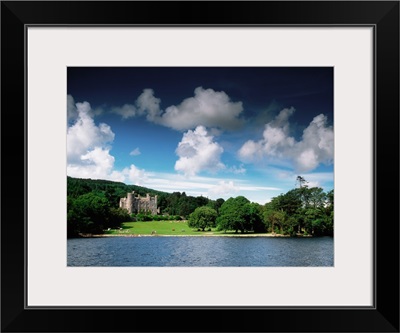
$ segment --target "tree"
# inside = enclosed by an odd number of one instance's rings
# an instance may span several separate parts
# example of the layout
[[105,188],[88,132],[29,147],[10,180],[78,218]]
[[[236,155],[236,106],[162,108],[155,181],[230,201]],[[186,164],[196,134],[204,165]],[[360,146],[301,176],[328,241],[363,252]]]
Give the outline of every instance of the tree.
[[67,213],[68,229],[70,236],[76,235],[80,233],[103,233],[103,228],[107,225],[109,214],[109,203],[103,193],[90,192],[81,196],[69,202],[69,209]]
[[207,228],[215,227],[215,223],[217,216],[217,212],[213,209],[207,206],[203,206],[195,209],[194,212],[189,215],[188,226],[192,228],[199,228],[203,231]]
[[326,194],[324,193],[322,188],[317,187],[307,188],[306,193],[307,200],[303,206],[304,208],[305,226],[307,232],[312,234],[321,235],[325,233],[326,209],[325,207],[326,203]]
[[309,183],[301,176],[297,176],[296,181],[296,183],[298,183],[300,188],[305,187],[303,186],[307,187],[306,183]]
[[271,202],[267,203],[264,208],[264,222],[268,231],[273,232],[291,235],[295,235],[297,231],[299,233],[303,222],[302,213],[302,203],[301,198],[303,190],[307,189],[307,187],[303,187],[301,188],[293,189],[284,194],[280,194],[279,196],[272,198]]
[[282,210],[274,210],[269,214],[268,218],[271,225],[271,229],[273,233],[284,233],[283,226],[284,226],[285,214]]
[[326,216],[325,223],[325,234],[333,236],[334,222],[334,190],[330,190],[326,195],[326,199],[325,212]]
[[207,205],[207,206],[212,208],[216,210],[218,214],[219,212],[219,210],[222,205],[223,204],[225,200],[221,198],[220,198],[216,200],[209,200],[208,204]]
[[248,203],[248,216],[250,224],[254,232],[261,233],[266,231],[265,225],[264,224],[262,220],[262,207],[260,204],[251,202],[253,203]]
[[109,215],[107,220],[104,226],[106,228],[110,227],[111,228],[116,228],[120,227],[123,222],[127,222],[132,220],[127,210],[120,208],[110,207],[109,210]]
[[217,224],[219,229],[224,231],[229,230],[235,230],[235,232],[241,231],[242,233],[246,231],[252,230],[250,215],[250,211],[249,200],[242,196],[239,196],[235,198],[230,198],[221,205],[219,218],[218,216],[217,220]]

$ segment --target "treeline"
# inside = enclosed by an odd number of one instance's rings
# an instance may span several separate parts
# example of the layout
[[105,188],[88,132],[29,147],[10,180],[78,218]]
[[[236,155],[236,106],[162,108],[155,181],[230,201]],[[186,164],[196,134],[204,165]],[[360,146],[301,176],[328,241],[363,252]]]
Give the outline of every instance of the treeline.
[[202,196],[195,197],[186,195],[185,192],[181,192],[168,193],[134,185],[127,185],[121,182],[102,180],[84,179],[67,177],[67,231],[68,237],[75,237],[83,233],[99,234],[108,228],[116,228],[120,227],[121,223],[133,220],[149,220],[150,216],[144,212],[140,212],[137,216],[130,216],[127,211],[119,208],[119,202],[120,198],[125,197],[128,193],[133,191],[140,196],[144,196],[148,193],[152,196],[158,195],[158,205],[162,214],[169,216],[167,218],[157,217],[158,220],[173,218],[177,219],[181,218],[185,219],[197,208],[201,206],[208,205],[218,210],[224,201],[223,199],[211,200]]
[[301,187],[291,190],[274,198],[268,203],[264,207],[263,215],[265,223],[267,229],[273,232],[293,235],[297,234],[314,235],[328,235],[333,236],[334,226],[334,190],[324,193],[323,188],[302,186]]
[[249,232],[254,232],[261,233],[265,232],[292,236],[309,235],[317,236],[328,235],[333,236],[334,224],[334,194],[333,190],[326,193],[320,188],[303,185],[298,188],[291,190],[286,193],[273,198],[270,202],[263,205],[251,202],[243,196],[239,196],[235,198],[230,198],[223,203],[218,211],[206,206],[197,208],[189,217],[188,226],[202,230],[209,230],[214,227],[225,232],[231,230],[242,233]]
[[120,198],[126,196],[128,192],[135,191],[138,195],[145,196],[148,192],[151,196],[158,195],[169,194],[167,193],[135,185],[127,185],[121,182],[117,182],[105,180],[91,179],[84,179],[69,177],[68,175],[67,180],[67,196],[70,198],[76,198],[82,195],[92,192],[99,193],[103,193],[109,202],[112,207],[118,207]]

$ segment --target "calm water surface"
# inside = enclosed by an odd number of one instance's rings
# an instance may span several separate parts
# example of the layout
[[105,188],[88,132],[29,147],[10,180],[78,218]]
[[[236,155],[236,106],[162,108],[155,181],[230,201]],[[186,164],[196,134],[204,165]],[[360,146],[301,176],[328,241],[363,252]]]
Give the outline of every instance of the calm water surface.
[[97,238],[67,239],[67,266],[201,266],[239,266],[243,267],[250,266],[272,266],[276,267],[291,266],[334,266],[334,252],[333,237],[311,238],[230,237],[110,237],[108,238]]

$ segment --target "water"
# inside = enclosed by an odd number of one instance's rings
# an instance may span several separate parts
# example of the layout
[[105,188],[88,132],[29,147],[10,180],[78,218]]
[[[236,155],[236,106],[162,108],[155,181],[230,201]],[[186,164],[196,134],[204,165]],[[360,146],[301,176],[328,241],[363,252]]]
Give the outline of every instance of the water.
[[329,237],[313,238],[281,238],[259,237],[110,237],[106,238],[93,238],[67,239],[67,266],[189,266],[240,267],[257,266],[261,267],[312,266],[334,266],[334,259],[333,238]]

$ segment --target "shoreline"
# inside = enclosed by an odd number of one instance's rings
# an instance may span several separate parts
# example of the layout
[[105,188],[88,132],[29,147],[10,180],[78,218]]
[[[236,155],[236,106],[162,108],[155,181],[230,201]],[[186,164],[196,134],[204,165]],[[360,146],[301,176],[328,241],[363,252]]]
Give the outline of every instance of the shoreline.
[[264,234],[222,234],[214,235],[216,234],[190,235],[162,235],[158,234],[154,235],[148,234],[80,234],[78,238],[97,238],[118,237],[122,237],[126,238],[135,237],[242,237],[247,238],[251,237],[256,238],[256,237],[275,238],[312,238],[312,235],[305,235],[299,236],[301,235],[294,236],[278,234],[266,233]]

